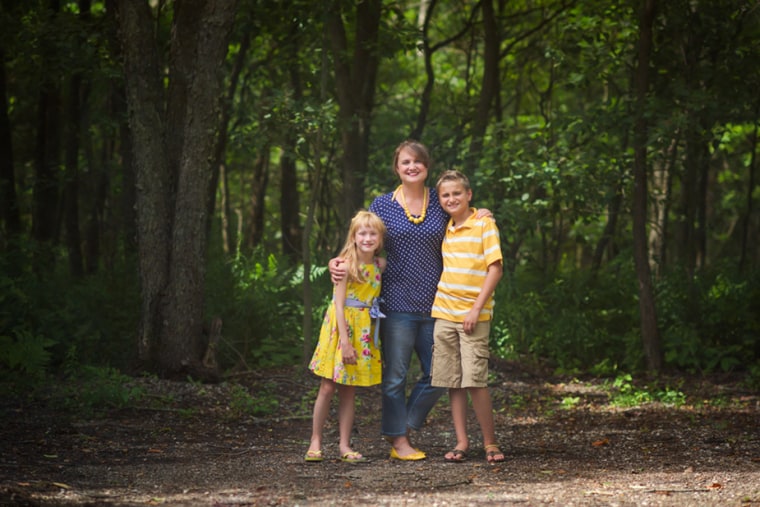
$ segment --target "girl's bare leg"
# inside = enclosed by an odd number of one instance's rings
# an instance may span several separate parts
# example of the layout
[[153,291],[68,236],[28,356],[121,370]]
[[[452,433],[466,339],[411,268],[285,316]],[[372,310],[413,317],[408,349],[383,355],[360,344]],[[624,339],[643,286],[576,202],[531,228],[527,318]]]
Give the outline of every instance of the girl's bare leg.
[[353,452],[351,445],[351,436],[353,428],[355,415],[355,387],[347,385],[338,385],[339,407],[338,418],[339,416],[340,452],[341,456]]
[[314,404],[312,424],[312,434],[309,447],[309,451],[321,451],[322,445],[322,437],[323,431],[329,412],[331,402],[336,390],[337,385],[331,380],[326,378],[322,378],[316,400]]

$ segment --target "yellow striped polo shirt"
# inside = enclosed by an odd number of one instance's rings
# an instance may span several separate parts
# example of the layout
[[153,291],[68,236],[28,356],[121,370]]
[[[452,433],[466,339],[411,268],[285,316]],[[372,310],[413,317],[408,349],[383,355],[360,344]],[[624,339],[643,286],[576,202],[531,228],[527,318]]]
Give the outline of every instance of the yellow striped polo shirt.
[[[476,218],[474,207],[470,216],[462,225],[456,227],[449,221],[442,246],[443,270],[433,305],[431,316],[455,322],[462,322],[480,293],[485,280],[488,266],[503,259],[500,246],[499,231],[492,217]],[[478,321],[489,321],[493,312],[493,294],[481,310]]]

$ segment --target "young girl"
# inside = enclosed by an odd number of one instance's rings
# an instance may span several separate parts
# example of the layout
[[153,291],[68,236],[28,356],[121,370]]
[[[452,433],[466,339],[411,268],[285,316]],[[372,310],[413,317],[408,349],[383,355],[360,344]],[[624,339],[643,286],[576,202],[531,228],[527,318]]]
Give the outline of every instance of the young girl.
[[351,221],[345,245],[340,255],[346,262],[347,276],[334,286],[332,303],[326,312],[319,337],[309,368],[322,379],[313,412],[312,434],[309,448],[305,456],[306,462],[319,462],[323,460],[322,449],[322,435],[332,399],[337,389],[339,400],[338,418],[340,439],[339,448],[342,461],[352,463],[365,462],[366,458],[351,448],[350,438],[354,421],[355,386],[370,386],[380,384],[382,368],[378,339],[378,319],[385,316],[379,311],[377,298],[381,287],[381,273],[385,267],[385,260],[377,256],[383,245],[383,240],[386,230],[383,222],[376,214],[366,211],[359,211]]

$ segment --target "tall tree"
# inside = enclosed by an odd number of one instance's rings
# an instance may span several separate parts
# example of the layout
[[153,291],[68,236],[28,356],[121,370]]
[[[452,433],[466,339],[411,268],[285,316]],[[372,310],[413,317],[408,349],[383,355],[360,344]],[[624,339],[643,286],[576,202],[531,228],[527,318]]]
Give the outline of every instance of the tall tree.
[[235,2],[227,0],[186,0],[173,3],[167,68],[168,88],[164,87],[155,19],[149,3],[144,1],[118,0],[118,13],[123,52],[129,117],[137,176],[137,203],[138,245],[142,302],[138,346],[140,358],[153,364],[160,374],[170,377],[190,373],[200,376],[216,374],[203,370],[201,362],[205,351],[203,341],[203,298],[206,256],[208,199],[216,139],[214,133],[218,127],[223,78],[220,72],[227,50],[227,40],[234,20]]
[[[84,272],[84,265],[81,246],[82,242],[79,223],[79,170],[80,132],[82,125],[82,105],[86,104],[86,100],[81,100],[85,89],[83,82],[84,74],[81,68],[77,68],[70,76],[68,86],[68,99],[66,109],[66,117],[65,133],[66,139],[64,163],[65,167],[65,180],[63,197],[65,237],[69,260],[69,267],[73,276],[78,277],[82,276]],[[91,4],[89,0],[79,0],[78,4],[80,20],[85,24],[89,21]],[[81,32],[77,38],[77,49],[85,46],[86,36]]]
[[8,115],[8,100],[6,84],[5,59],[5,53],[0,47],[0,217],[3,221],[4,232],[10,237],[18,235],[22,231],[16,188],[10,119]]
[[482,82],[477,105],[473,119],[472,135],[470,143],[468,166],[468,172],[473,175],[481,157],[484,136],[486,132],[494,103],[500,89],[499,70],[501,36],[499,32],[493,0],[482,0],[481,5],[484,30],[483,69]]
[[[60,163],[60,138],[61,96],[60,83],[54,72],[45,75],[41,81],[38,102],[37,144],[36,148],[35,175],[33,194],[33,211],[32,236],[42,244],[58,240],[59,225],[58,220],[59,186],[58,171]],[[50,0],[44,12],[48,22],[52,25],[59,13],[59,0]],[[53,56],[54,47],[46,47],[41,58],[50,60]],[[45,46],[53,46],[51,41]]]
[[652,47],[656,0],[643,0],[640,13],[638,59],[636,68],[635,89],[637,108],[634,132],[634,165],[633,222],[634,257],[639,291],[639,305],[642,341],[648,370],[654,372],[661,370],[663,361],[651,275],[647,250],[646,220],[647,216],[647,148],[648,128],[645,114],[649,87],[649,70]]
[[[343,204],[341,211],[343,220],[348,220],[358,208],[362,207],[364,202],[363,180],[367,170],[371,115],[374,103],[376,80],[379,63],[379,52],[378,41],[382,1],[378,0],[366,0],[355,4],[355,12],[345,13],[342,9],[344,2],[334,0],[328,10],[327,22],[330,45],[334,61],[337,101],[339,105],[339,125],[343,150],[342,159]],[[353,52],[351,50],[343,17],[350,14],[355,16],[354,31],[351,38],[353,42]]]

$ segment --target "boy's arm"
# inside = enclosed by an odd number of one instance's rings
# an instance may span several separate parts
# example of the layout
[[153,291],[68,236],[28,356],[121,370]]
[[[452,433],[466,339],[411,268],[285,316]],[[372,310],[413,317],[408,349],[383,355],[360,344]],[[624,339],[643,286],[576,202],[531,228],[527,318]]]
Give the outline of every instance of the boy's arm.
[[468,313],[463,322],[464,333],[471,334],[477,324],[480,313],[486,303],[493,293],[503,273],[502,261],[492,262],[488,267],[487,274],[480,293],[477,298],[471,309]]

